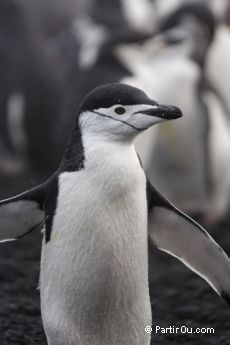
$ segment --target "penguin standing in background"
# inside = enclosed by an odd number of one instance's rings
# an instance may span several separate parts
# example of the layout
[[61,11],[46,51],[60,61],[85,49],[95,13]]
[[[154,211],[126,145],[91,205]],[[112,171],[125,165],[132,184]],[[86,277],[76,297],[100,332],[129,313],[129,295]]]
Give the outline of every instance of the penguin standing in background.
[[0,239],[4,241],[20,238],[45,223],[41,262],[40,286],[42,318],[49,345],[65,345],[69,344],[90,345],[150,345],[150,334],[145,332],[146,326],[151,325],[151,310],[148,283],[148,254],[147,237],[149,236],[158,248],[171,254],[208,281],[217,293],[229,301],[230,285],[230,261],[228,257],[203,228],[168,202],[150,183],[147,179],[133,144],[136,136],[154,124],[181,117],[181,111],[176,107],[160,105],[146,96],[142,91],[124,84],[109,84],[94,89],[84,100],[79,109],[72,135],[59,168],[53,176],[44,184],[13,198],[4,200],[0,204]]
[[[156,185],[164,191],[166,195],[185,211],[202,217],[205,222],[216,222],[225,216],[229,205],[230,195],[230,182],[229,178],[230,170],[230,125],[225,108],[219,95],[207,79],[205,70],[209,55],[209,48],[215,38],[215,20],[207,5],[198,3],[183,5],[161,24],[161,30],[169,44],[169,51],[174,49],[176,54],[187,59],[187,73],[182,62],[175,71],[182,71],[181,77],[188,77],[186,82],[190,80],[189,90],[187,82],[178,84],[175,79],[171,86],[171,94],[176,105],[182,109],[185,116],[177,128],[173,124],[165,127],[165,135],[159,132],[154,151],[154,155],[152,159],[152,175],[157,183]],[[167,102],[161,97],[157,98],[162,102]],[[172,68],[176,68],[171,58]],[[170,181],[168,186],[162,181]],[[189,153],[190,163],[186,160]],[[164,160],[159,152],[163,153]]]
[[186,212],[206,218],[218,210],[217,203],[213,206],[211,195],[213,186],[209,140],[210,115],[206,103],[205,94],[209,91],[205,82],[203,70],[208,49],[213,39],[215,30],[215,21],[208,7],[197,2],[196,4],[189,3],[178,7],[173,13],[163,19],[160,26],[161,39],[163,47],[156,58],[155,67],[158,73],[162,75],[162,82],[156,89],[156,97],[161,102],[170,102],[173,98],[176,105],[180,107],[185,115],[178,125],[168,124],[159,129],[152,155],[149,160],[147,170],[151,179],[156,181],[156,185],[172,201]]

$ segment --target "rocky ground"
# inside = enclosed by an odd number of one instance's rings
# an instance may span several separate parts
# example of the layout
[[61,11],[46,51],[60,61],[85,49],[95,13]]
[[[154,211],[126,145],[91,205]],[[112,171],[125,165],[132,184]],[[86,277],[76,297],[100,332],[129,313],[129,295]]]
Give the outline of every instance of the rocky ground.
[[[150,252],[150,286],[153,316],[152,344],[201,345],[207,344],[214,345],[225,345],[230,344],[230,329],[229,325],[230,311],[229,306],[200,278],[190,271],[174,258],[151,247]],[[42,326],[40,313],[38,284],[39,272],[39,261],[41,245],[41,237],[40,233],[35,233],[22,240],[14,243],[6,243],[0,246],[0,345],[45,345],[46,342]],[[179,327],[183,325],[190,328],[214,327],[215,333],[210,335],[182,334],[167,334],[155,332],[155,326],[166,327],[172,326]],[[230,222],[225,222],[209,230],[215,238],[230,255]],[[25,186],[33,185],[35,181],[23,179],[14,183],[1,183],[1,198],[23,190]]]

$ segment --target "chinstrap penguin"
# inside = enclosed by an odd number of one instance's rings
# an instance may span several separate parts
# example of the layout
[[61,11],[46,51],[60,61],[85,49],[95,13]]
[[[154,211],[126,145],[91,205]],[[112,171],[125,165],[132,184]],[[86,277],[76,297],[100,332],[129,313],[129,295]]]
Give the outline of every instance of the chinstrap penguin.
[[228,257],[202,227],[177,209],[158,192],[147,179],[133,144],[135,137],[149,127],[157,123],[181,117],[181,111],[176,107],[160,105],[149,98],[140,90],[124,84],[109,84],[94,89],[84,100],[78,111],[74,129],[61,163],[55,174],[44,184],[15,197],[0,202],[0,241],[6,241],[21,238],[31,231],[44,225],[44,234],[41,263],[40,285],[42,317],[48,345],[150,345],[150,334],[145,332],[145,327],[151,325],[151,312],[148,281],[148,259],[147,240],[149,236],[158,248],[178,258],[194,271],[208,281],[215,291],[229,301],[230,279],[230,262]]

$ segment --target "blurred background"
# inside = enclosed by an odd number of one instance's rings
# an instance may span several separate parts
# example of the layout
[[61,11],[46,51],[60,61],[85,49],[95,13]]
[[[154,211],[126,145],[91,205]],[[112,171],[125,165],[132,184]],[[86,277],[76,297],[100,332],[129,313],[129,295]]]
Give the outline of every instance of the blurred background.
[[[0,0],[0,199],[6,198],[30,188],[47,179],[57,168],[72,128],[75,115],[84,96],[93,88],[101,84],[113,82],[124,82],[142,89],[152,98],[161,103],[178,105],[185,114],[182,119],[157,126],[140,135],[135,144],[148,176],[154,185],[177,206],[205,225],[212,235],[230,255],[230,69],[230,0]],[[189,327],[215,327],[215,335],[178,335],[152,334],[152,344],[230,344],[230,331],[228,325],[230,313],[224,302],[216,296],[204,282],[174,259],[158,252],[150,246],[150,286],[154,324],[164,327],[185,325]],[[5,244],[0,247],[0,345],[33,344],[46,345],[41,323],[38,286],[41,235],[35,233],[19,242]]]

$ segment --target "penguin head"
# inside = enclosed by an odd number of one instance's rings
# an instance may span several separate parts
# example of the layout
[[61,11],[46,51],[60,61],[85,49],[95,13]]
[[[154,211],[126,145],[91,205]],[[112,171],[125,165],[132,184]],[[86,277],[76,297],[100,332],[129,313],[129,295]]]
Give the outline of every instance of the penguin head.
[[113,84],[109,84],[98,87],[88,94],[80,107],[77,119],[80,130],[86,133],[94,134],[104,136],[112,136],[120,141],[122,138],[129,139],[127,138],[133,139],[139,134],[154,124],[168,120],[176,119],[182,116],[181,112],[177,107],[161,105],[149,98],[143,91],[125,84],[115,83]]

